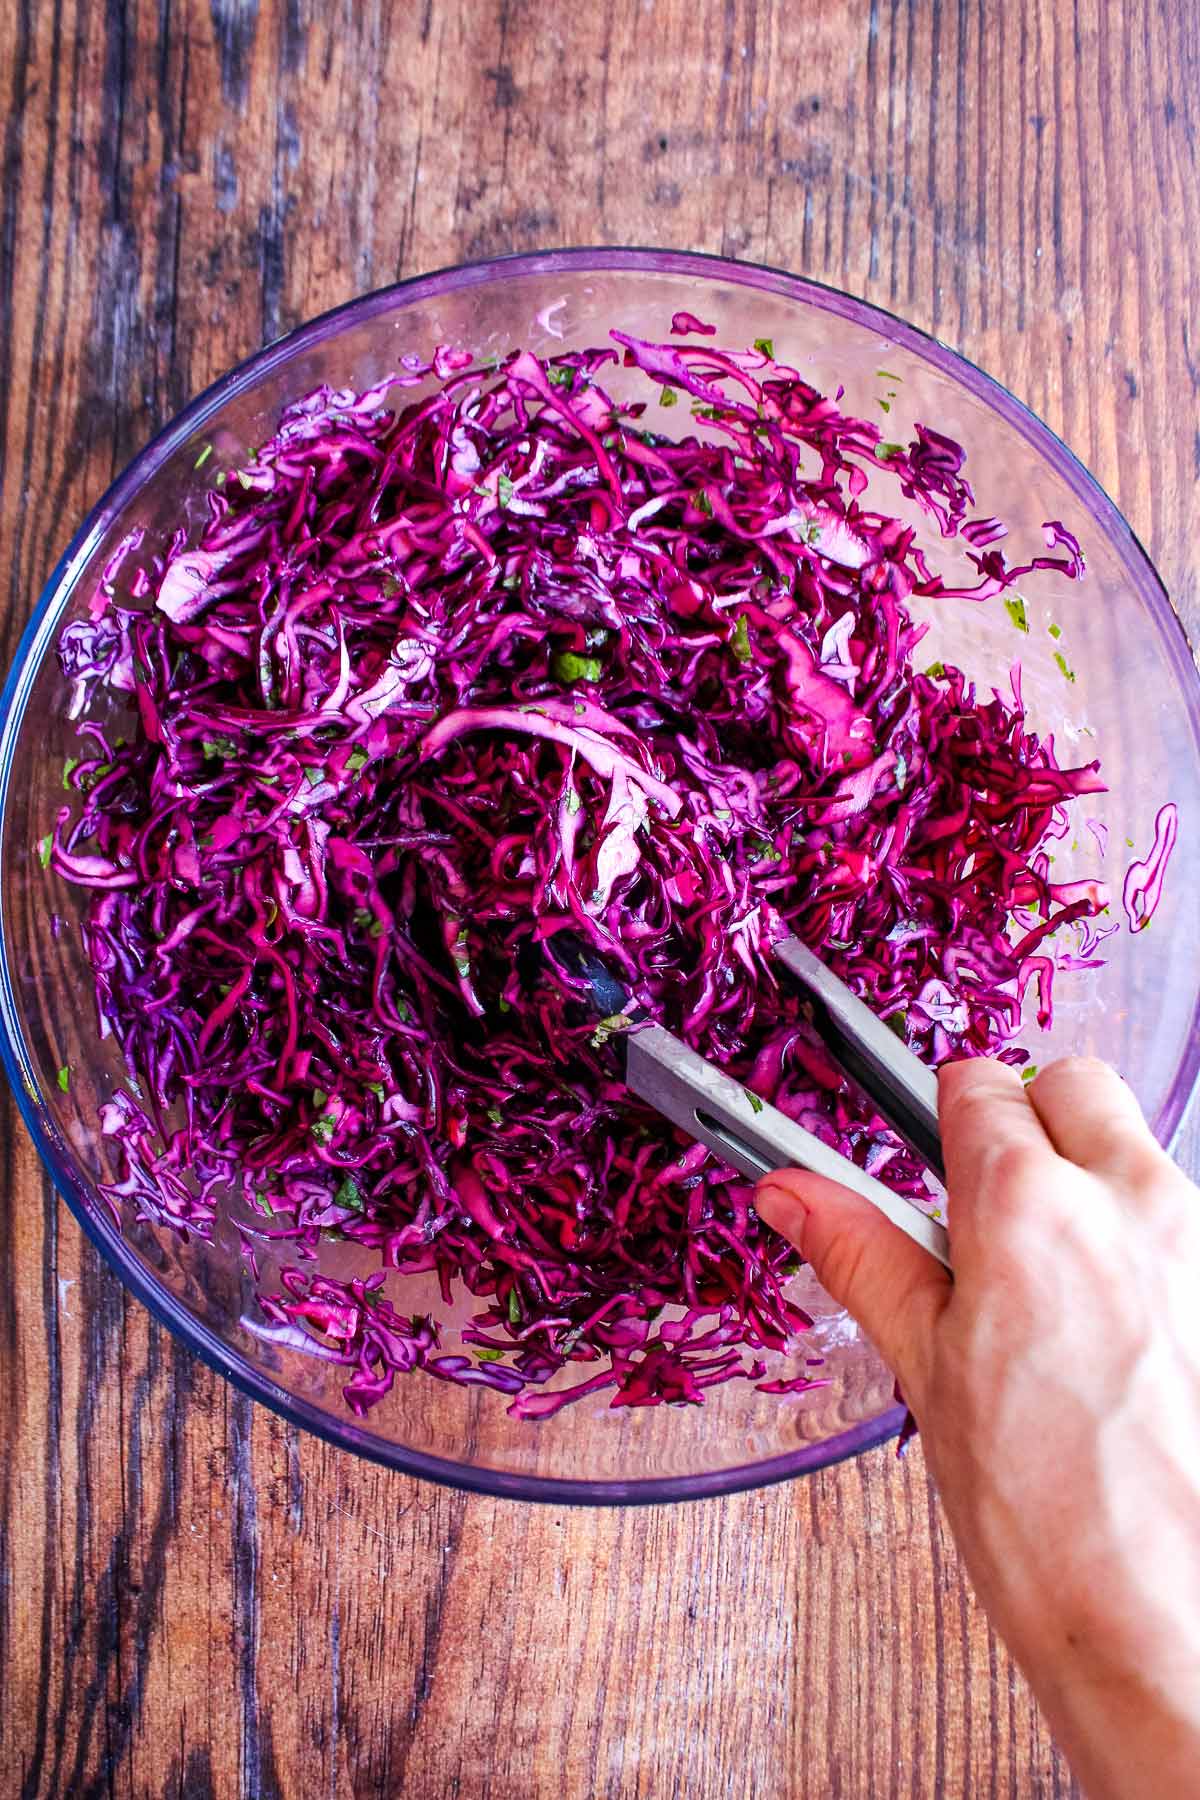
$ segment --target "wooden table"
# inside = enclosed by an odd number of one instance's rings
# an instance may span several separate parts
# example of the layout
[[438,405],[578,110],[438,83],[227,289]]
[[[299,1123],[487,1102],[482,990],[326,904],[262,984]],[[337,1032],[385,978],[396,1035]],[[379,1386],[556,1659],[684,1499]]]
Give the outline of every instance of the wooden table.
[[[8,99],[0,238],[0,404],[5,656],[75,521],[162,419],[257,344],[353,293],[468,256],[589,240],[699,247],[806,271],[899,311],[981,361],[1059,429],[1125,508],[1193,626],[1200,622],[1193,495],[1200,470],[1197,133],[1200,129],[1200,25],[1192,5],[1010,0],[1001,3],[624,0],[567,8],[536,0],[470,1],[149,0],[4,0],[0,66]],[[1023,1684],[971,1597],[916,1448],[902,1464],[887,1449],[794,1486],[671,1510],[574,1512],[470,1498],[360,1466],[244,1402],[157,1328],[98,1261],[49,1187],[10,1106],[0,1236],[0,1559],[0,1791],[31,1796],[489,1796],[1046,1796],[1075,1791]]]

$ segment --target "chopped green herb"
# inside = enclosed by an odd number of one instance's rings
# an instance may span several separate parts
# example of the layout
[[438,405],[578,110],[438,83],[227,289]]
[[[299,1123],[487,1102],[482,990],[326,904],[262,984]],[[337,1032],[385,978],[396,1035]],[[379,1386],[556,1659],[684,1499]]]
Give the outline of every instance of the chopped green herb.
[[384,1085],[378,1082],[368,1082],[366,1085],[368,1091],[381,1101],[385,1100],[386,1092]]
[[1061,652],[1056,651],[1054,655],[1055,662],[1066,679],[1073,684],[1076,680],[1076,673],[1069,665]]
[[505,998],[500,997],[497,1002],[499,1011],[503,1014],[508,1014],[511,1010],[511,1004]]
[[903,1042],[907,1043],[908,1031],[908,1016],[906,1011],[902,1009],[889,1015],[884,1022],[889,1030]]
[[1029,1063],[1024,1066],[1021,1071],[1021,1080],[1025,1083],[1031,1082],[1036,1076],[1038,1072],[1038,1068],[1036,1064]]
[[511,1325],[516,1326],[522,1322],[523,1316],[520,1299],[515,1286],[509,1290],[508,1301],[508,1317]]
[[664,407],[670,407],[676,405],[678,401],[678,391],[669,385],[664,384],[661,389],[660,396],[660,404]]
[[250,478],[243,470],[239,469],[236,473],[243,490],[248,490],[252,487],[252,482]]
[[70,1070],[69,1065],[64,1065],[57,1070],[57,1082],[60,1089],[65,1093],[69,1090],[70,1076]]
[[494,1362],[502,1359],[504,1352],[499,1349],[488,1346],[472,1346],[473,1352],[478,1360],[484,1362]]
[[493,1106],[487,1109],[487,1118],[493,1124],[499,1127],[503,1122],[503,1115],[499,1107]]
[[569,815],[577,814],[581,808],[582,804],[581,798],[577,790],[573,786],[569,791],[567,797],[567,810]]
[[632,1022],[626,1014],[615,1014],[599,1021],[590,1040],[593,1048],[602,1048],[612,1034],[626,1030]]
[[81,759],[76,757],[68,757],[64,763],[62,775],[62,785],[65,790],[70,791],[71,784],[69,778],[73,770],[78,767]]
[[256,1205],[269,1216],[274,1217],[274,1208],[268,1195],[263,1191],[259,1191],[255,1193],[254,1198]]
[[40,861],[43,868],[47,867],[50,861],[52,848],[52,834],[46,834],[38,843],[38,852]]
[[753,348],[773,361],[775,356],[773,339],[765,337],[755,338]]
[[514,490],[514,482],[508,477],[502,473],[498,476],[497,489],[498,499],[501,507],[507,508],[511,502]]
[[304,765],[303,770],[303,775],[309,786],[315,788],[321,785],[325,779],[325,771],[323,766],[315,765]]
[[206,760],[218,760],[232,757],[237,754],[237,745],[229,737],[220,737],[213,739],[202,739],[202,746],[203,754]]
[[764,1109],[764,1101],[754,1092],[747,1090],[747,1098],[752,1110],[756,1114],[761,1113]]
[[713,512],[711,500],[706,490],[700,489],[692,497],[693,503],[698,511],[711,517]]
[[903,447],[900,443],[892,441],[882,441],[876,444],[875,452],[877,459],[885,461],[903,454]]
[[890,413],[891,408],[890,401],[879,397],[878,404],[885,413]]
[[336,1204],[359,1212],[363,1211],[364,1203],[359,1185],[354,1175],[347,1175],[338,1188],[334,1196]]
[[1048,628],[1050,636],[1057,640],[1061,638],[1061,628],[1055,623],[1051,623]]
[[940,661],[935,661],[928,666],[924,672],[926,676],[935,679],[941,679],[945,677],[946,673],[946,669],[944,663]]
[[1024,599],[1018,595],[1004,599],[1005,609],[1015,627],[1020,630],[1027,633],[1029,628]]
[[884,379],[888,379],[899,383],[902,379],[899,375],[885,369],[877,369],[876,374],[877,378]]
[[311,1124],[311,1134],[318,1143],[324,1145],[328,1143],[332,1137],[336,1127],[336,1121],[331,1114],[324,1114]]
[[316,1106],[323,1109],[327,1105],[329,1097],[328,1093],[324,1090],[318,1088],[313,1090],[313,1101]]
[[574,385],[575,371],[572,367],[556,363],[549,363],[546,367],[546,374],[551,385],[559,387],[570,387]]
[[346,767],[350,773],[358,773],[369,761],[369,754],[363,748],[356,748],[347,756]]
[[200,470],[209,459],[213,451],[213,446],[210,441],[204,448],[194,464],[195,470]]
[[554,655],[551,664],[552,672],[558,680],[570,684],[580,681],[598,682],[603,677],[604,665],[600,658],[580,655],[574,652],[559,652]]
[[731,647],[735,658],[743,663],[753,660],[753,651],[750,640],[748,618],[744,613],[737,616]]

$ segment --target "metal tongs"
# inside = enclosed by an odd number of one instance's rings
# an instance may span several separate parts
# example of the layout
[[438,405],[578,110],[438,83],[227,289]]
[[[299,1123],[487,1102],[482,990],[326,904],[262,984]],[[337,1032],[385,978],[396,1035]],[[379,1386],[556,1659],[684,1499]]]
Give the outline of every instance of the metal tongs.
[[[863,1196],[914,1240],[949,1268],[949,1241],[945,1227],[692,1050],[681,1039],[659,1025],[647,1025],[624,1032],[627,1084],[633,1092],[753,1182],[782,1167],[798,1167],[837,1181]],[[937,1083],[932,1071],[794,936],[777,943],[773,953],[804,992],[815,1029],[839,1067],[871,1100],[878,1111],[941,1181],[944,1175],[937,1116]],[[553,953],[590,986],[593,1002],[603,1018],[624,1013],[627,995],[603,963],[582,948],[555,944]]]

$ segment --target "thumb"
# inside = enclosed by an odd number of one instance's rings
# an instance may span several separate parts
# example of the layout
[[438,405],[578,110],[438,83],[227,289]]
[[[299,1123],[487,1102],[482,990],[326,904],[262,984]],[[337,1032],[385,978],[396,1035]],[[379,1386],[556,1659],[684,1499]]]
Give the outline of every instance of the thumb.
[[931,1362],[934,1327],[953,1289],[949,1272],[861,1196],[824,1177],[795,1170],[782,1170],[765,1177],[756,1192],[755,1206],[761,1218],[795,1245],[828,1293],[851,1313],[899,1379],[907,1399],[920,1403]]

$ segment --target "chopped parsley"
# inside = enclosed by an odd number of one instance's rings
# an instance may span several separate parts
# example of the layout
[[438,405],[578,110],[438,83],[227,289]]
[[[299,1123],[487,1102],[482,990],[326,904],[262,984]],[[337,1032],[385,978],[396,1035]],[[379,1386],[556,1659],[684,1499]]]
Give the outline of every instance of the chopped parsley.
[[602,1048],[612,1035],[628,1029],[631,1023],[630,1018],[621,1012],[602,1019],[597,1025],[590,1040],[593,1048]]
[[1025,603],[1020,594],[1012,597],[1005,598],[1004,605],[1012,623],[1018,629],[1027,633],[1029,629]]
[[1076,683],[1076,673],[1068,664],[1061,651],[1055,651],[1054,656],[1054,661],[1066,679],[1071,683]]
[[604,666],[601,659],[568,651],[556,653],[551,662],[552,671],[556,678],[565,683],[572,684],[581,681],[599,682],[603,676]]
[[773,340],[767,337],[755,338],[753,345],[754,349],[774,361],[775,354]]
[[748,620],[746,614],[738,614],[731,646],[735,658],[741,662],[748,662],[754,659],[750,638]]
[[69,1065],[62,1065],[57,1072],[57,1084],[61,1091],[65,1093],[69,1091],[70,1075],[70,1070]]
[[358,1183],[354,1175],[347,1175],[338,1188],[334,1196],[336,1204],[361,1213],[364,1208],[364,1200]]

